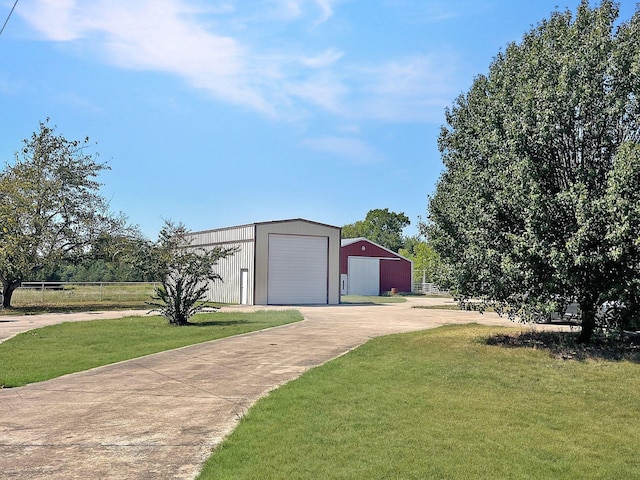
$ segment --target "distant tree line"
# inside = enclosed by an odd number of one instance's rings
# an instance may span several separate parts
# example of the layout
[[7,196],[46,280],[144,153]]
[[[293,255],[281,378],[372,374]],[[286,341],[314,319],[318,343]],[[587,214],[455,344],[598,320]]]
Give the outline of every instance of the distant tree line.
[[77,264],[64,263],[55,266],[51,269],[47,271],[42,271],[37,275],[26,281],[85,282],[148,282],[159,281],[159,278],[154,278],[145,271],[143,271],[125,262],[114,262],[102,259],[89,259]]
[[90,246],[81,258],[65,259],[57,263],[33,273],[26,281],[94,282],[155,282],[160,281],[161,277],[155,264],[157,260],[150,253],[153,244],[135,229],[131,229],[128,235],[117,235],[100,237]]

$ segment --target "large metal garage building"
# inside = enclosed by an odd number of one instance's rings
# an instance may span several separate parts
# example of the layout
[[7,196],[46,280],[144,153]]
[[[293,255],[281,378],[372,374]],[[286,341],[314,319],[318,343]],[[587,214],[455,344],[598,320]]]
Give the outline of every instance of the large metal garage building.
[[198,232],[194,232],[191,247],[235,247],[239,249],[234,255],[219,261],[217,270],[223,280],[209,284],[208,300],[222,303],[262,305],[340,304],[340,228],[302,219],[287,220],[266,222]]
[[365,238],[354,238],[352,239],[343,239],[341,245],[341,293],[345,295],[380,295],[395,289],[399,292],[412,292],[413,261]]

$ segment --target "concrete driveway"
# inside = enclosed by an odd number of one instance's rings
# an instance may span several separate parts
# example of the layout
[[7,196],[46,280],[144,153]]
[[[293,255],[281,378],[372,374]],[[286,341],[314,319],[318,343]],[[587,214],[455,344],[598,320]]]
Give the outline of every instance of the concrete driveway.
[[493,325],[514,325],[496,315],[410,308],[427,299],[412,298],[408,303],[386,305],[299,307],[305,320],[295,324],[186,347],[18,388],[0,390],[0,477],[10,479],[190,479],[196,475],[213,448],[234,428],[242,414],[258,399],[273,389],[299,376],[307,370],[339,356],[377,336],[433,328],[444,324],[476,322]]

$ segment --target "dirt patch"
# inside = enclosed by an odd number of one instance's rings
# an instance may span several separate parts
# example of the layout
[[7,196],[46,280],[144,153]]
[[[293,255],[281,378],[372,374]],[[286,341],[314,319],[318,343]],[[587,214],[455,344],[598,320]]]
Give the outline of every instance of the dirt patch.
[[486,344],[512,348],[530,348],[547,350],[555,358],[565,360],[573,360],[584,361],[589,359],[615,361],[629,361],[640,364],[640,334],[630,334],[621,339],[615,339],[596,337],[589,346],[577,342],[578,332],[558,332],[532,331],[519,334],[497,334],[490,337],[486,340]]

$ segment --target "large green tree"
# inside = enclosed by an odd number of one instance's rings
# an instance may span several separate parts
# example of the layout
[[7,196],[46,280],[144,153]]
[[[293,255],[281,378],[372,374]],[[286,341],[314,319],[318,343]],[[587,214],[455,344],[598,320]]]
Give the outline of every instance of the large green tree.
[[[468,93],[459,97],[446,114],[446,120],[438,142],[445,169],[430,200],[426,235],[449,267],[449,287],[455,289],[462,301],[478,297],[501,312],[525,320],[540,320],[553,311],[563,312],[569,302],[579,303],[582,327],[580,341],[589,342],[596,327],[614,325],[622,329],[637,316],[640,293],[639,177],[640,103],[640,12],[616,27],[618,8],[613,2],[606,0],[593,9],[583,0],[575,16],[570,11],[556,12],[526,34],[520,44],[511,44],[493,60],[487,75],[478,75]],[[605,317],[597,314],[606,306],[613,306]]]
[[86,137],[83,141],[69,140],[55,132],[55,127],[49,126],[48,122],[40,122],[39,129],[28,139],[24,140],[23,148],[16,154],[14,163],[6,164],[0,175],[0,282],[2,286],[3,306],[10,307],[13,292],[23,280],[37,276],[40,271],[49,269],[63,261],[76,261],[84,256],[98,238],[125,234],[128,230],[124,216],[111,214],[107,201],[99,194],[100,183],[96,180],[100,172],[108,167],[85,152],[89,142]]
[[410,224],[410,219],[402,212],[398,213],[384,209],[374,209],[369,211],[364,220],[342,226],[342,238],[355,238],[362,237],[385,247],[397,253],[404,243],[403,229]]

